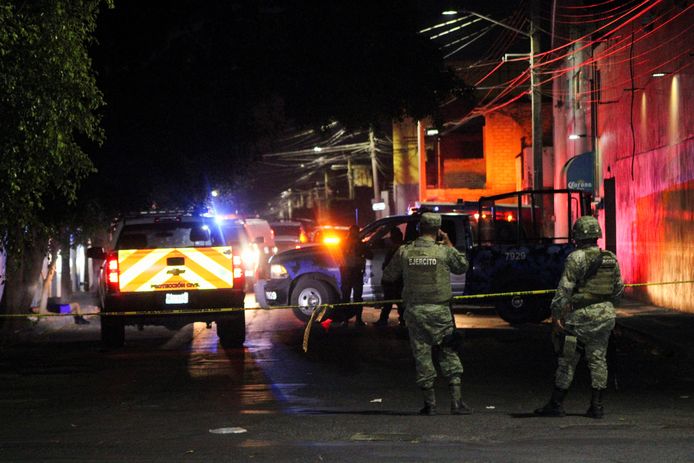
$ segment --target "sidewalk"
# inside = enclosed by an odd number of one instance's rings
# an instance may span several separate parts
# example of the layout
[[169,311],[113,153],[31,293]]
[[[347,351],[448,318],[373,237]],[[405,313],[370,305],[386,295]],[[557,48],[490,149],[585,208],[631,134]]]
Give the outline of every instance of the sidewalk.
[[615,330],[619,330],[622,334],[640,343],[648,344],[656,348],[676,354],[684,360],[694,365],[694,313],[688,313],[659,307],[624,298],[617,308],[617,317]]
[[80,306],[80,312],[89,323],[85,325],[77,325],[75,322],[75,314],[66,314],[59,316],[42,317],[33,323],[28,323],[15,333],[17,341],[21,343],[45,342],[49,342],[57,340],[78,340],[85,332],[92,331],[98,334],[98,318],[99,309],[96,304],[96,294],[92,292],[76,292],[69,298],[69,302],[77,302]]

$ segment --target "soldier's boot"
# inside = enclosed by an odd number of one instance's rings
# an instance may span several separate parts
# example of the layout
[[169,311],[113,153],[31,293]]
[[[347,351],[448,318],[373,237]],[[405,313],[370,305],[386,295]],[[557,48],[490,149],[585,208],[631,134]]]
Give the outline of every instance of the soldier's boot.
[[472,413],[472,411],[462,399],[462,389],[461,384],[450,384],[449,387],[451,398],[451,414],[456,415],[468,415]]
[[534,414],[539,416],[554,417],[564,417],[566,414],[563,406],[563,402],[568,390],[555,387],[551,397],[547,404],[542,407],[535,410]]
[[604,412],[602,398],[602,390],[594,388],[592,390],[591,403],[586,413],[586,416],[596,419],[602,419],[604,416]]
[[436,404],[435,389],[432,387],[428,388],[422,388],[422,392],[424,397],[424,406],[419,412],[420,415],[426,415],[431,416],[436,414]]

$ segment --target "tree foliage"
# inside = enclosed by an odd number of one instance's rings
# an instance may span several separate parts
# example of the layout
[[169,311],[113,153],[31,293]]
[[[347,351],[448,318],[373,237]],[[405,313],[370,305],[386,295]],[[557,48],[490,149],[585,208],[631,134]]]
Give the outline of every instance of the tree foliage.
[[1,0],[0,8],[0,148],[0,235],[8,252],[8,287],[12,287],[11,276],[27,263],[22,261],[24,254],[33,255],[36,249],[45,248],[47,238],[64,222],[61,210],[75,202],[80,182],[95,169],[84,147],[101,143],[103,136],[97,111],[105,102],[97,86],[88,52],[101,0],[38,0],[19,2]]

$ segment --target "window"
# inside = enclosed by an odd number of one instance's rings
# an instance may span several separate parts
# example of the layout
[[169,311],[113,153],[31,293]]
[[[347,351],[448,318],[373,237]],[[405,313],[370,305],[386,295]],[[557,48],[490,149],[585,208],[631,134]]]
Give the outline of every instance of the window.
[[[218,227],[201,222],[168,222],[166,223],[136,224],[125,226],[118,240],[116,249],[147,249],[191,247],[223,246],[224,242]],[[197,239],[201,229],[205,229],[204,240],[192,241],[192,239]]]
[[441,138],[441,148],[445,160],[452,159],[484,159],[483,135],[484,117],[478,117],[448,133]]

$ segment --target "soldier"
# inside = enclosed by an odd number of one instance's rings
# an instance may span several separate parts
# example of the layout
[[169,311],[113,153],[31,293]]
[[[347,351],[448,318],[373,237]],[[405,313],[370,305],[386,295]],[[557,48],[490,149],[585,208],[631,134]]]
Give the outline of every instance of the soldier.
[[535,410],[536,415],[560,417],[565,416],[563,401],[572,381],[576,366],[582,353],[591,373],[592,396],[586,415],[598,419],[604,417],[602,391],[606,388],[608,375],[606,357],[609,338],[615,323],[615,312],[614,305],[622,295],[624,286],[616,256],[612,252],[600,250],[596,241],[603,236],[598,222],[593,216],[583,216],[576,221],[573,228],[573,236],[578,248],[567,257],[564,270],[551,305],[553,329],[553,339],[558,356],[558,365],[555,376],[555,387],[550,400],[544,407]]
[[466,256],[455,249],[447,235],[440,230],[442,216],[432,213],[423,213],[420,220],[420,237],[412,243],[400,247],[384,271],[383,280],[393,282],[402,277],[404,286],[402,295],[405,305],[405,317],[416,366],[416,382],[424,393],[424,405],[419,414],[430,415],[436,414],[436,401],[434,383],[437,375],[432,356],[432,347],[437,346],[439,363],[443,374],[448,379],[451,396],[451,414],[469,414],[472,410],[462,401],[461,388],[462,365],[456,350],[456,333],[449,305],[452,297],[449,273],[462,274],[468,269],[468,262]]

